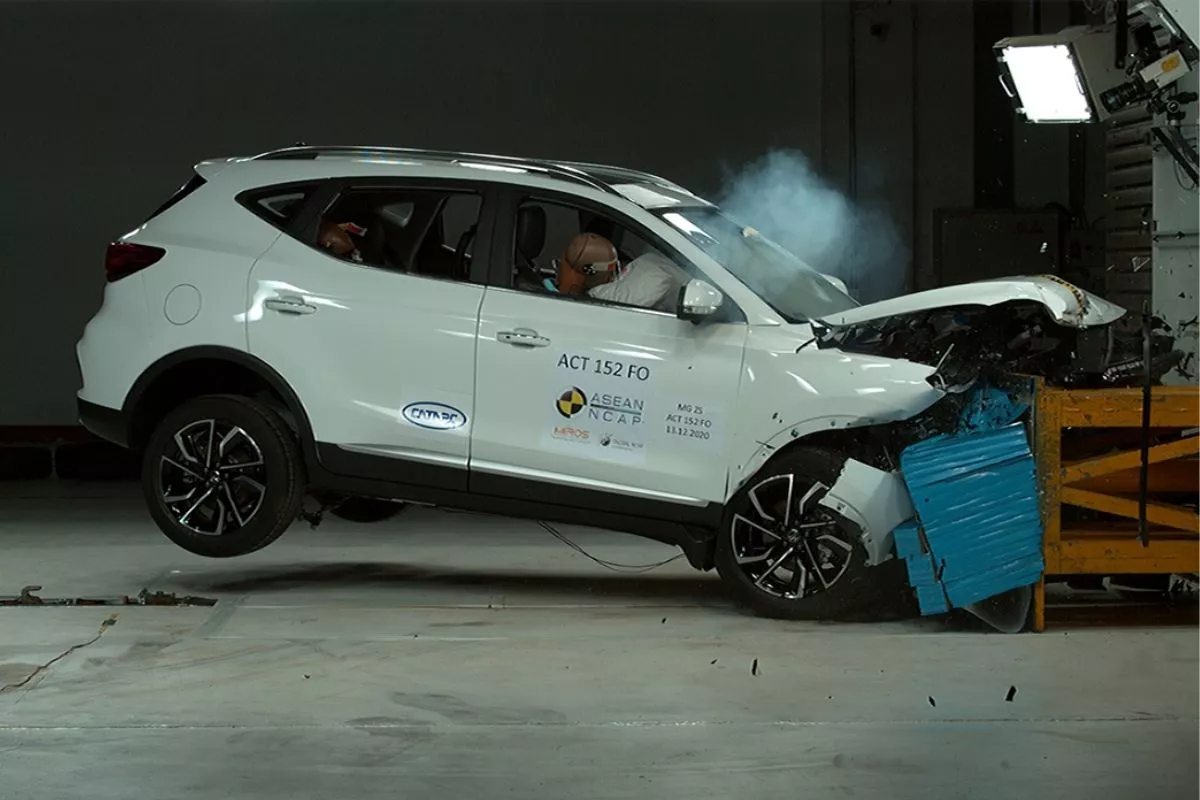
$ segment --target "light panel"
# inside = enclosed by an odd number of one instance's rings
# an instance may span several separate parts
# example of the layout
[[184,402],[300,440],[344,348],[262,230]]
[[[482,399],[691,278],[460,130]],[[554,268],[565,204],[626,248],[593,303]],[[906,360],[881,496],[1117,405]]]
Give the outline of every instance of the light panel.
[[1013,46],[1003,48],[1002,56],[1007,66],[1024,114],[1032,122],[1087,122],[1093,120],[1094,116],[1074,57],[1068,45],[1057,44]]

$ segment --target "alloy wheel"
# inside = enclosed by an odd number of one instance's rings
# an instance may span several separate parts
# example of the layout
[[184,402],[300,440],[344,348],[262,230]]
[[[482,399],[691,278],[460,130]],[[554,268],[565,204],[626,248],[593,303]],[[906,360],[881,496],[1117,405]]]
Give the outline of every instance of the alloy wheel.
[[259,445],[242,427],[212,419],[193,421],[175,432],[159,463],[159,486],[163,503],[177,523],[198,534],[218,536],[241,529],[251,522],[262,507],[266,492],[265,461]]
[[747,491],[741,512],[733,515],[729,533],[735,562],[755,588],[769,595],[787,600],[799,600],[830,589],[845,575],[852,562],[854,546],[833,512],[819,503],[829,489],[821,482],[803,483],[789,473],[765,478]]

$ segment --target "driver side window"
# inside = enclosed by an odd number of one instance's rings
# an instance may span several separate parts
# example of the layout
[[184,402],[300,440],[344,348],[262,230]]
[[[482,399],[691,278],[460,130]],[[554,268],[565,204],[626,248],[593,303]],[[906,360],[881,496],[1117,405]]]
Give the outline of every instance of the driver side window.
[[483,199],[472,192],[387,187],[349,188],[341,194],[321,216],[308,242],[332,257],[352,263],[424,277],[467,281]]
[[[512,254],[514,288],[569,300],[646,309],[674,313],[679,292],[691,275],[678,260],[609,216],[568,203],[528,198],[518,207]],[[606,263],[578,263],[580,235],[591,236],[588,253],[603,255]],[[617,258],[614,265],[610,260],[613,252]]]

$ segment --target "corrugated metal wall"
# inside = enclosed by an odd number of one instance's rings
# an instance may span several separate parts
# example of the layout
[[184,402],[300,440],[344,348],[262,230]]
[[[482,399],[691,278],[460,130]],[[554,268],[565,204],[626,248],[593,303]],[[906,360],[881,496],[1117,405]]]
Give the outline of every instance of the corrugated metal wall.
[[1106,138],[1106,175],[1105,252],[1105,294],[1109,300],[1132,310],[1140,310],[1150,301],[1152,281],[1151,255],[1152,193],[1153,175],[1151,137],[1152,117],[1144,108],[1136,107],[1111,118]]
[[[1105,286],[1107,299],[1132,310],[1150,309],[1153,277],[1152,259],[1154,156],[1152,130],[1154,119],[1144,105],[1138,104],[1109,119],[1106,140],[1106,275]],[[1165,46],[1171,38],[1167,30],[1156,24],[1150,27],[1159,44]],[[1129,17],[1131,31],[1151,23],[1135,9]]]

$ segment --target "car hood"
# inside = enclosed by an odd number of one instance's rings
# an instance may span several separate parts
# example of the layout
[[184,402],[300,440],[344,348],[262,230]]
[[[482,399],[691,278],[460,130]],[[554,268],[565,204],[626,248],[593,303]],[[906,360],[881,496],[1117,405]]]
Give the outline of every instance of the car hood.
[[1057,323],[1070,327],[1085,328],[1108,324],[1122,317],[1126,310],[1054,276],[1022,276],[980,281],[923,291],[861,306],[821,318],[820,323],[836,327],[874,320],[896,315],[957,306],[993,306],[1016,301],[1031,301],[1041,304]]

